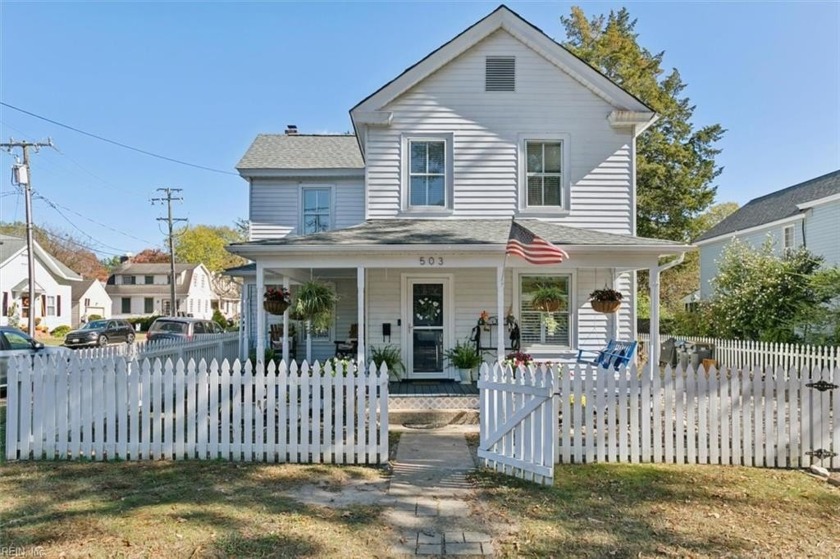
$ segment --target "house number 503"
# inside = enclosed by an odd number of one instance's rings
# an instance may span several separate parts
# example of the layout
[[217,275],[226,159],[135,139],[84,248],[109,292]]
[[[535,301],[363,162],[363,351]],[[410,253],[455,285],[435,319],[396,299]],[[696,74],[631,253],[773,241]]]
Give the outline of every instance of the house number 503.
[[420,266],[443,266],[444,262],[444,258],[440,256],[432,256],[424,257],[419,257],[419,262]]

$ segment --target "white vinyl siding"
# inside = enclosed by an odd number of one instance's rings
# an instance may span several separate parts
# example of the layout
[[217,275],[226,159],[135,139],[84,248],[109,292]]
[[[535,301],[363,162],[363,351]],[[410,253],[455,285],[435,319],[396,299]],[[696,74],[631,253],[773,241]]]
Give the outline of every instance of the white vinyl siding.
[[[812,252],[825,258],[824,266],[840,265],[840,228],[838,224],[840,220],[840,201],[835,201],[810,209],[804,224],[804,245]],[[797,224],[796,231],[798,235],[801,231],[802,224]]]
[[365,198],[363,181],[361,177],[356,179],[331,179],[320,182],[312,179],[252,179],[249,200],[250,240],[258,240],[284,237],[290,234],[302,234],[301,222],[303,215],[301,192],[302,188],[334,188],[332,219],[331,228],[339,229],[362,223],[365,218],[364,202]]
[[[368,212],[369,218],[394,218],[400,216],[406,202],[401,198],[403,179],[401,168],[402,138],[442,134],[452,134],[452,218],[508,218],[520,208],[518,185],[520,140],[524,136],[538,139],[562,134],[569,138],[569,160],[566,165],[564,186],[571,184],[568,212],[547,218],[569,225],[616,233],[633,233],[632,152],[632,133],[627,129],[614,129],[606,119],[614,108],[577,81],[501,29],[384,107],[393,117],[390,127],[368,127],[365,136]],[[484,92],[486,56],[516,56],[516,93]]]

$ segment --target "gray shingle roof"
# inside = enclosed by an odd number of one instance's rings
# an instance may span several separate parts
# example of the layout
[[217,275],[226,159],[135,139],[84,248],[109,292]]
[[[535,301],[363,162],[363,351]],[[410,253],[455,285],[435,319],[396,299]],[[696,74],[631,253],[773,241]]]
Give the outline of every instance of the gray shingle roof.
[[[26,240],[23,238],[4,235],[0,234],[0,263],[4,262],[13,255],[26,246]],[[65,277],[72,280],[77,279],[81,279],[81,276],[50,254],[49,256]],[[49,254],[36,242],[37,248],[35,254],[40,250],[42,254]]]
[[752,200],[712,228],[698,237],[695,241],[701,241],[777,221],[801,213],[796,205],[830,196],[840,193],[840,170],[824,175]]
[[240,170],[255,169],[301,170],[308,169],[364,169],[364,162],[361,155],[356,137],[352,135],[307,135],[259,134],[236,167]]
[[90,280],[85,280],[73,284],[71,290],[71,297],[74,302],[79,300],[87,291],[91,287],[93,283],[99,281],[95,279]]
[[[237,245],[313,246],[336,245],[414,245],[427,244],[450,245],[480,245],[503,244],[507,242],[510,229],[510,221],[504,219],[482,220],[450,220],[394,219],[390,220],[371,220],[363,224],[345,229],[330,231],[304,236],[262,240]],[[541,237],[557,245],[624,246],[673,246],[678,243],[671,241],[599,232],[530,219],[517,220],[517,222]]]

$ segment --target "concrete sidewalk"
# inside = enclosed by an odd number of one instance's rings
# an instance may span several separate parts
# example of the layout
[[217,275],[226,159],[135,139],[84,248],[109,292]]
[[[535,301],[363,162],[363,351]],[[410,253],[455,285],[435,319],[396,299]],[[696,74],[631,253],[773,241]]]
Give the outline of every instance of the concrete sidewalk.
[[392,548],[393,556],[404,557],[425,556],[452,557],[493,557],[493,549],[490,535],[480,530],[476,518],[471,518],[470,500],[472,496],[472,488],[465,476],[476,467],[464,436],[465,429],[460,425],[427,431],[404,431],[400,438],[393,474],[388,492],[386,518],[401,536]]

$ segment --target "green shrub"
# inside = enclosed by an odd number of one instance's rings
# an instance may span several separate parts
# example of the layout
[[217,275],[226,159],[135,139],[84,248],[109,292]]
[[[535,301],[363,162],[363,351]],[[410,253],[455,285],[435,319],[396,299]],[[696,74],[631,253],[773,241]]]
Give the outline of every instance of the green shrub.
[[62,325],[57,327],[50,332],[51,336],[57,338],[64,337],[71,329],[71,327],[67,325]]
[[219,309],[215,309],[212,316],[212,320],[218,324],[224,329],[227,329],[229,326],[229,322],[221,312]]
[[87,319],[88,321],[99,320],[103,319],[104,317],[98,314],[92,314],[87,317]]

